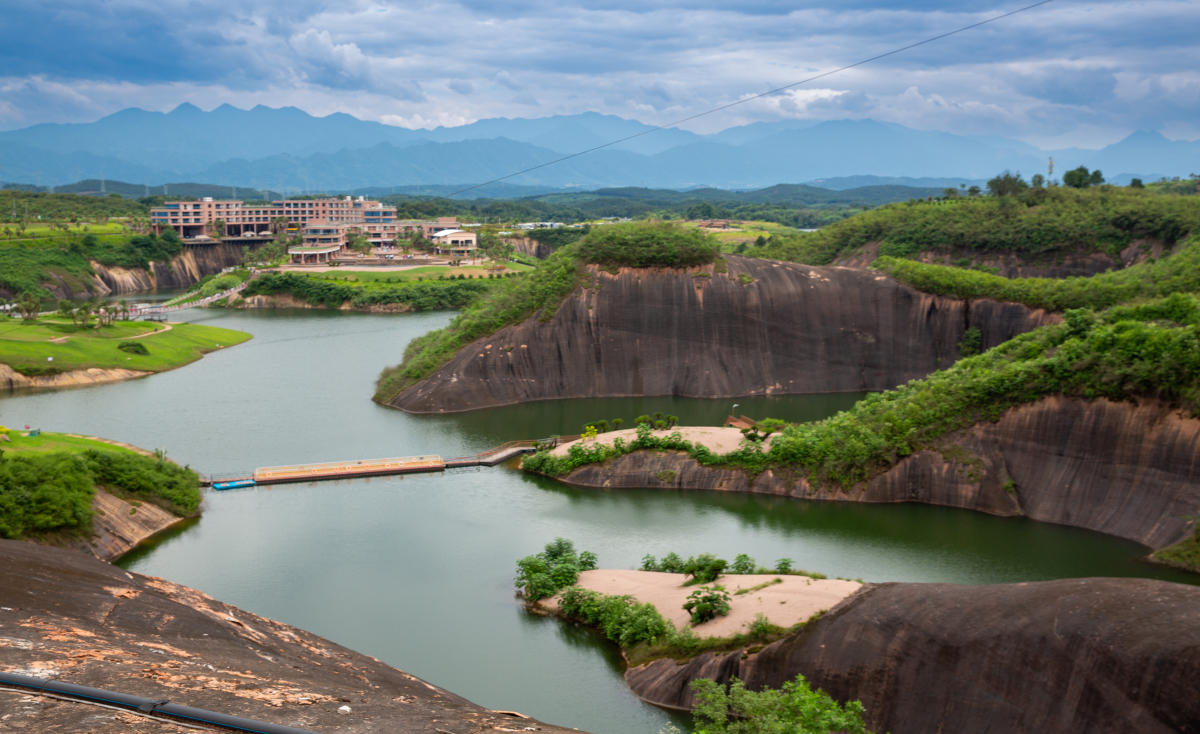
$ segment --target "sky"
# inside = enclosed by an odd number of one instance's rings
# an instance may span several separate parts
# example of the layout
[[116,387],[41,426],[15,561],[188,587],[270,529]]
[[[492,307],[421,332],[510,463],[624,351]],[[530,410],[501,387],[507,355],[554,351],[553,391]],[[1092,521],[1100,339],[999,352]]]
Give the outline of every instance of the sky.
[[[5,0],[0,16],[0,130],[47,122],[88,122],[130,106],[166,112],[186,101],[208,111],[226,102],[240,108],[295,106],[317,116],[338,112],[410,128],[460,125],[492,117],[537,117],[594,111],[663,125],[1022,7],[1028,3],[921,0],[901,4],[876,0],[517,0],[505,3],[478,0],[403,2],[392,0]],[[684,127],[703,134],[757,121],[873,118],[921,129],[1018,138],[1042,147],[1102,147],[1138,130],[1158,130],[1171,139],[1200,140],[1200,0],[1109,2],[1055,0],[1048,5],[933,43],[689,122]]]

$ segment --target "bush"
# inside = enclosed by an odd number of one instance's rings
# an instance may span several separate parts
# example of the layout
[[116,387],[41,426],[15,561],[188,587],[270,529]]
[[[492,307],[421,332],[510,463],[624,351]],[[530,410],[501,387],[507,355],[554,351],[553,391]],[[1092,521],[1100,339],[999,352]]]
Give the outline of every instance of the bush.
[[204,299],[238,286],[244,280],[240,277],[231,273],[212,278],[202,285],[200,289],[200,296]]
[[579,587],[571,587],[563,593],[559,605],[562,613],[600,628],[609,639],[627,648],[640,643],[653,644],[667,636],[669,625],[652,604],[636,602],[631,596],[610,596]]
[[724,587],[719,586],[703,586],[693,592],[683,606],[684,610],[690,613],[692,624],[700,624],[719,616],[726,616],[730,610],[730,597]]
[[709,679],[696,679],[689,685],[695,693],[697,702],[694,711],[699,727],[696,734],[829,734],[837,732],[845,734],[868,734],[863,719],[865,711],[860,701],[847,702],[843,707],[821,690],[813,691],[802,674],[786,683],[779,689],[766,688],[757,692],[747,690],[740,680],[733,678],[726,693],[725,687]]
[[91,503],[94,493],[92,476],[81,457],[61,452],[28,456],[14,455],[10,452],[0,459],[0,537],[12,539],[52,531],[61,531],[74,535],[89,534],[92,515]]
[[168,461],[158,460],[132,453],[88,449],[83,454],[96,484],[117,489],[136,496],[141,499],[153,501],[179,516],[191,516],[198,510],[201,499],[198,474],[189,468],[180,466]]
[[127,353],[145,356],[150,354],[145,345],[138,341],[121,341],[116,348]]
[[560,537],[547,544],[542,553],[517,560],[517,573],[515,584],[529,602],[552,596],[560,590],[576,583],[581,571],[595,569],[597,561],[595,554],[588,552],[577,554],[572,541]]
[[732,573],[741,575],[752,574],[755,572],[756,566],[754,559],[745,554],[738,554],[732,565]]

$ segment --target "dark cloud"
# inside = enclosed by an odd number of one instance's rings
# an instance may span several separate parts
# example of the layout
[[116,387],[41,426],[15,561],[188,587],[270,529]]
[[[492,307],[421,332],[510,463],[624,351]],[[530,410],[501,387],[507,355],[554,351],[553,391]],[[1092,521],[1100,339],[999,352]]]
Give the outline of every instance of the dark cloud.
[[[483,117],[599,111],[664,123],[875,55],[1020,7],[969,1],[919,0],[901,5],[880,0],[636,0],[593,0],[585,4],[546,0],[497,3],[480,0],[348,0],[337,4],[307,0],[6,0],[3,20],[6,42],[0,49],[0,126],[89,119],[133,104],[163,109],[188,100],[207,106],[246,99],[293,105],[321,114],[339,110],[400,124],[458,124]],[[1194,3],[1165,0],[1097,5],[1060,0],[1045,7],[899,54],[801,88],[811,93],[755,101],[700,123],[719,127],[761,119],[867,117],[958,132],[1018,134],[1049,130],[1065,135],[1085,113],[1092,128],[1120,131],[1200,120],[1200,17]]]

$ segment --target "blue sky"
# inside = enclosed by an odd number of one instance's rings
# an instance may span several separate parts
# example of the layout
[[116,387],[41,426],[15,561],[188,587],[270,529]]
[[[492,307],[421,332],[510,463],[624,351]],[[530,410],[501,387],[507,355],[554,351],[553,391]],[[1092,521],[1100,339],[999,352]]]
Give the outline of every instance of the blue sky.
[[[166,111],[186,101],[208,110],[226,102],[238,107],[293,105],[317,115],[339,112],[407,127],[458,125],[489,117],[528,117],[598,111],[660,125],[1020,7],[1026,3],[920,0],[901,5],[876,1],[680,0],[520,1],[516,2],[349,0],[334,3],[303,0],[5,0],[0,22],[0,130],[45,122],[86,122],[127,107]],[[1092,3],[1059,0],[1036,10],[689,124],[697,132],[784,118],[836,119],[869,117],[922,129],[1016,137],[1044,147],[1100,147],[1139,129],[1157,130],[1174,139],[1200,139],[1200,0]]]

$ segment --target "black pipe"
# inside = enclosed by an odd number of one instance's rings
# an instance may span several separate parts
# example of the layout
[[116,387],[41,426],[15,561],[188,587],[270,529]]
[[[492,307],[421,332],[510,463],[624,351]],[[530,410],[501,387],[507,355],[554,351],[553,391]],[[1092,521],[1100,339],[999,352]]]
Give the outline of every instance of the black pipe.
[[317,734],[310,731],[174,704],[164,699],[153,699],[49,680],[8,673],[0,672],[0,684],[38,693],[48,693],[77,700],[105,704],[143,713],[160,715],[223,727],[253,734]]

